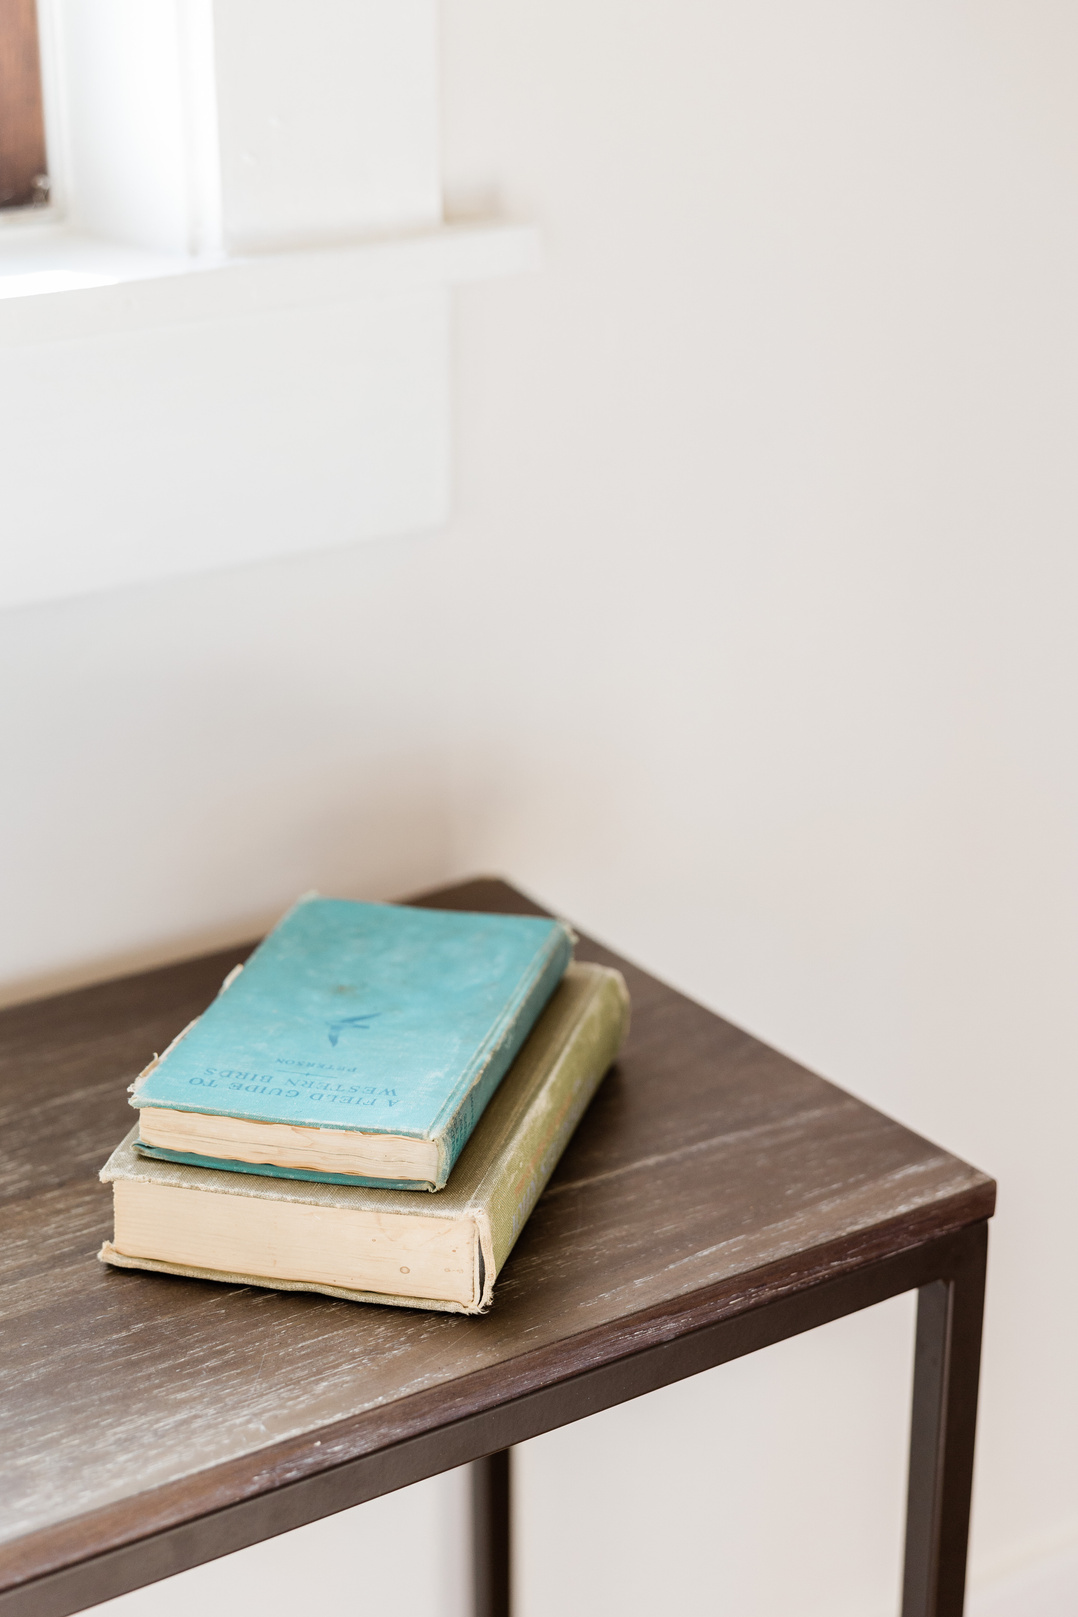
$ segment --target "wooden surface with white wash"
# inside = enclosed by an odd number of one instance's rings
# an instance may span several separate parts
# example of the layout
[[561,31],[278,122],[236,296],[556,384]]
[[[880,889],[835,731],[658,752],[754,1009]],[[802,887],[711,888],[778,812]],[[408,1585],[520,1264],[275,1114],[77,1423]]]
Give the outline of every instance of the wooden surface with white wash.
[[[5,1012],[0,1017],[0,1172],[4,1235],[0,1258],[0,1393],[3,1423],[3,1497],[0,1594],[23,1583],[433,1431],[700,1329],[986,1218],[993,1211],[993,1181],[599,947],[582,940],[577,956],[620,966],[633,996],[633,1027],[622,1058],[606,1079],[508,1262],[487,1318],[424,1314],[103,1268],[94,1255],[111,1228],[111,1197],[96,1171],[131,1122],[125,1085],[211,997],[228,969],[246,954],[242,947]],[[426,898],[443,908],[537,911],[504,883],[484,880]]]

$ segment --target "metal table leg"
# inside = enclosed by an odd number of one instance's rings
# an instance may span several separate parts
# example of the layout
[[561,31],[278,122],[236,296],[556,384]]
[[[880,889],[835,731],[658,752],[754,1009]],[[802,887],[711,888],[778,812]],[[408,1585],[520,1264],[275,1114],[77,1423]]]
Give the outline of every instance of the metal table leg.
[[987,1225],[975,1225],[951,1274],[922,1287],[919,1292],[915,1358],[902,1617],[963,1617],[987,1251]]
[[510,1617],[510,1450],[505,1449],[478,1460],[472,1464],[473,1518],[473,1555],[475,1598],[475,1617]]

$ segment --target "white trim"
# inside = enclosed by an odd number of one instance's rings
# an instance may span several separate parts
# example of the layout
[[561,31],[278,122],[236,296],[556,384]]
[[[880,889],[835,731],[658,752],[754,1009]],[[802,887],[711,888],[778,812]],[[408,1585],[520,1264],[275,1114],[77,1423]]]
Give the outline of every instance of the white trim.
[[[47,163],[50,182],[50,196],[48,209],[39,211],[52,220],[62,222],[66,215],[68,191],[67,186],[69,169],[64,111],[64,94],[59,37],[60,22],[55,0],[37,0],[39,50]],[[19,210],[34,216],[39,210]]]
[[345,301],[364,295],[501,276],[537,266],[539,237],[533,227],[488,221],[446,226],[409,235],[347,243],[333,248],[232,258],[181,258],[119,246],[61,228],[28,231],[2,245],[0,257],[0,348],[238,316],[307,304]]
[[213,0],[190,0],[177,11],[178,52],[180,61],[180,96],[187,183],[187,204],[189,235],[188,250],[194,255],[220,253],[225,245],[220,165]]
[[42,0],[49,150],[58,206],[0,233],[0,406],[10,423],[0,559],[0,607],[435,528],[448,518],[451,490],[450,286],[534,267],[538,254],[535,230],[496,220],[443,224],[438,162],[437,0]]

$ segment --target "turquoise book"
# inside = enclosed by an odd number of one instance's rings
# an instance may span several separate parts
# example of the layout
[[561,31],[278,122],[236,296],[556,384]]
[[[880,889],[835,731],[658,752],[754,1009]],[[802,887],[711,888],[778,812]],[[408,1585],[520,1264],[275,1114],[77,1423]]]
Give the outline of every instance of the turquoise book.
[[563,922],[544,918],[442,911],[308,895],[292,908],[245,963],[229,974],[212,1005],[151,1062],[131,1087],[131,1104],[140,1111],[136,1149],[145,1156],[214,1169],[392,1189],[439,1191],[446,1185],[455,1161],[571,960],[574,936]]

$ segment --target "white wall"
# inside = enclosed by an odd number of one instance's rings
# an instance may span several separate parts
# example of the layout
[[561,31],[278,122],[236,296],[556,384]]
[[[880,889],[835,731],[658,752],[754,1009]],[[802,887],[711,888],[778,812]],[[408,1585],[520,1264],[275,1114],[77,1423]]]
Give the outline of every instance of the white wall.
[[[458,517],[447,533],[17,612],[1,619],[3,972],[13,995],[248,933],[304,887],[381,897],[472,869],[501,869],[677,984],[998,1175],[973,1567],[993,1617],[1050,1617],[1030,1568],[1078,1540],[1078,1406],[1073,1396],[1071,1144],[1075,1131],[1075,601],[1078,117],[1072,86],[1078,11],[1055,0],[546,0],[444,0],[447,187],[466,201],[492,193],[545,228],[549,261],[541,278],[462,293],[458,321]],[[524,1617],[638,1616],[682,1604],[727,1617],[877,1617],[894,1608],[911,1311],[905,1300],[530,1445],[521,1453]],[[203,1599],[227,1601],[227,1567],[196,1572]],[[165,1590],[126,1597],[129,1614],[166,1617]],[[460,1565],[445,1572],[444,1617],[461,1601]],[[379,1510],[419,1513],[408,1494]]]

